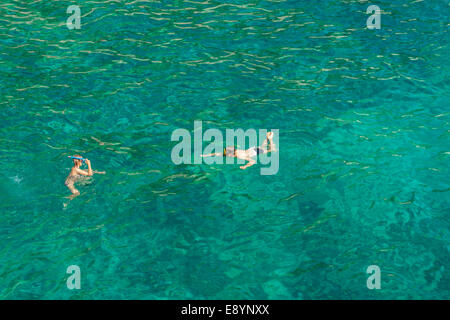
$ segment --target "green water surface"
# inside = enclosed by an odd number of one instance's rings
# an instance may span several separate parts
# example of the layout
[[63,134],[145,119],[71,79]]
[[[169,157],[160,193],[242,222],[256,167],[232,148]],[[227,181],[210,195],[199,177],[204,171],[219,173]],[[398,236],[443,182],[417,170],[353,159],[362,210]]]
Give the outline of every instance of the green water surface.
[[[450,298],[449,248],[450,204],[449,1],[378,0],[374,3],[353,0],[155,1],[28,1],[4,0],[0,5],[0,299],[446,299]],[[194,120],[202,120],[204,128],[279,129],[279,173],[262,177],[258,164],[242,172],[237,165],[174,165],[171,160],[171,133],[179,127],[192,131]],[[70,201],[64,182],[72,163],[66,156],[77,153],[89,158],[95,170],[107,171],[77,185],[82,195]],[[382,9],[381,30],[366,29],[366,8],[373,3]],[[74,4],[81,6],[81,30],[68,30],[66,7]],[[72,264],[81,267],[81,290],[68,290],[66,268]],[[368,265],[378,265],[381,270],[381,290],[369,290],[366,285]]]

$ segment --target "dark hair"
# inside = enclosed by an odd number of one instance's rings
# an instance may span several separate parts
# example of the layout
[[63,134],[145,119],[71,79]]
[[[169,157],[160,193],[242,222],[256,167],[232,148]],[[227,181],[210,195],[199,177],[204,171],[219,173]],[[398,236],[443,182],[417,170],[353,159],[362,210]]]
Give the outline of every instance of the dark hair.
[[225,156],[227,156],[231,157],[235,155],[235,150],[237,149],[233,146],[228,146],[230,147],[225,148],[223,154]]

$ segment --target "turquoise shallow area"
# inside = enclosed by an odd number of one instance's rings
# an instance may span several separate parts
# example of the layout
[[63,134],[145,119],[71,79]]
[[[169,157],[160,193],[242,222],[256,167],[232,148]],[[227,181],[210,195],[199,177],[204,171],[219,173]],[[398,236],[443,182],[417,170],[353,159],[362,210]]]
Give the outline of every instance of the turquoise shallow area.
[[[368,2],[348,0],[310,1],[139,1],[2,1],[0,7],[0,299],[450,299],[450,218],[450,138],[448,1],[376,0],[383,12],[380,31],[365,28]],[[258,165],[243,171],[236,165],[174,165],[171,161],[171,133],[179,127],[193,131],[193,120],[203,120],[203,128],[280,129],[279,174],[261,177]],[[70,202],[64,182],[72,163],[66,156],[77,153],[90,158],[95,169],[107,171],[78,186],[82,194]],[[67,7],[77,2],[82,8],[81,30],[66,29]],[[69,291],[66,286],[68,265],[80,265],[82,290]],[[381,267],[381,290],[368,290],[366,284],[368,265]]]

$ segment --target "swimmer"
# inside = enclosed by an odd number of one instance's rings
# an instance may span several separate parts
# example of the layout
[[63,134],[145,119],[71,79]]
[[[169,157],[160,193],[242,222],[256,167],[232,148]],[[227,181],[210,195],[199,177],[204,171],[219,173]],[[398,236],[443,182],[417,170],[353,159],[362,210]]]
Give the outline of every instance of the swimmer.
[[[90,161],[78,155],[70,156],[70,158],[73,158],[74,164],[74,165],[71,170],[69,175],[66,179],[65,184],[69,189],[72,193],[71,197],[69,198],[73,198],[79,195],[80,193],[75,187],[74,185],[80,176],[91,176],[95,173],[100,174],[105,174],[105,172],[101,172],[95,171],[92,170]],[[80,169],[81,166],[84,161],[88,167],[88,171]]]
[[[201,157],[218,156],[222,156],[220,155],[231,157],[235,157],[249,162],[239,168],[241,169],[245,169],[253,165],[257,162],[251,158],[261,154],[277,151],[275,145],[273,141],[273,132],[268,132],[266,138],[261,146],[256,147],[252,147],[246,150],[237,149],[233,146],[225,148],[223,153],[214,153],[203,155]],[[269,148],[267,148],[268,142],[269,144]]]

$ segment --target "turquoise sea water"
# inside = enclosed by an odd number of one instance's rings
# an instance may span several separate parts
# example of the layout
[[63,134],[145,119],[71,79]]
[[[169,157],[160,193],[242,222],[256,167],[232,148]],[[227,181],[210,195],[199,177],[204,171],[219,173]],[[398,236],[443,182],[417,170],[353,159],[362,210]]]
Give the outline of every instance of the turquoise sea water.
[[[397,0],[393,1],[249,1],[22,1],[4,0],[0,6],[0,299],[448,299],[450,295],[449,257],[450,241],[450,138],[448,1]],[[277,175],[261,176],[258,165],[243,171],[236,165],[174,165],[171,161],[171,133],[178,128],[193,130],[193,120],[202,120],[204,128],[280,129],[280,167]],[[107,171],[78,186],[82,194],[70,202],[64,182],[72,163],[66,156],[77,153],[90,158],[94,169]],[[366,8],[373,3],[383,10],[380,30],[366,29]],[[66,289],[66,269],[70,264],[81,267],[81,290]],[[81,30],[68,30],[66,7],[74,4],[81,6]],[[366,285],[368,265],[378,265],[381,270],[381,290],[369,290]]]

